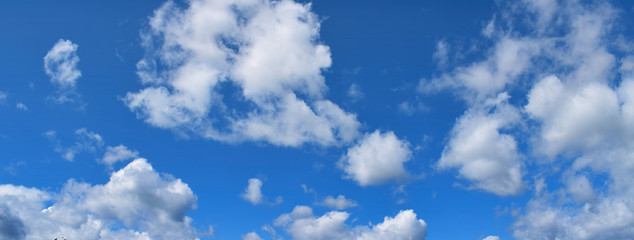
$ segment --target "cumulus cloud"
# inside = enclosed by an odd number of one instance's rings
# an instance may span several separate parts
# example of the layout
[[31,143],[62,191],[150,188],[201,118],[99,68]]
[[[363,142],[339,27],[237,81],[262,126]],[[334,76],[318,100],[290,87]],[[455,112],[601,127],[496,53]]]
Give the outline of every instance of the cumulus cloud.
[[348,199],[344,196],[339,194],[336,198],[332,196],[328,196],[319,204],[321,204],[333,209],[341,210],[358,206],[358,205],[355,201]]
[[263,196],[261,190],[263,183],[260,179],[254,178],[252,178],[248,180],[248,185],[245,189],[241,196],[244,199],[250,202],[254,205],[260,204],[263,200]]
[[44,66],[46,74],[50,76],[53,83],[61,87],[66,88],[74,87],[77,79],[81,76],[81,73],[76,66],[79,61],[79,57],[77,55],[77,51],[78,45],[73,43],[69,40],[60,39],[49,51],[44,58]]
[[520,119],[519,113],[515,108],[508,104],[508,94],[503,93],[493,102],[480,108],[472,108],[459,119],[452,130],[451,139],[443,151],[437,166],[441,169],[452,168],[458,168],[459,176],[473,182],[473,187],[500,195],[511,195],[519,193],[522,188],[522,178],[520,158],[517,147],[517,143],[511,135],[499,132],[505,128],[509,128]]
[[578,152],[587,149],[596,149],[602,145],[611,144],[613,137],[618,135],[623,125],[619,105],[618,94],[605,84],[593,83],[581,87],[565,86],[556,76],[549,76],[536,84],[529,94],[529,102],[525,107],[526,111],[534,118],[542,122],[540,142],[536,142],[539,151],[549,156],[553,157],[563,152]]
[[[281,146],[298,146],[308,142],[326,146],[350,142],[357,137],[359,124],[354,114],[348,113],[335,104],[322,98],[327,89],[321,71],[331,66],[330,49],[319,42],[319,18],[310,11],[310,4],[302,4],[291,1],[271,1],[265,0],[233,1],[195,0],[183,8],[169,1],[155,11],[149,22],[149,29],[142,34],[147,56],[137,63],[138,74],[141,80],[147,87],[135,93],[128,93],[124,99],[127,106],[141,119],[154,126],[172,130],[185,135],[193,134],[212,139],[231,142],[250,140],[262,141]],[[221,95],[235,88],[235,94]]]
[[[560,63],[571,70],[546,76],[537,82],[530,91],[525,109],[531,118],[541,124],[534,140],[535,151],[548,157],[551,163],[561,165],[566,163],[557,159],[573,160],[562,176],[563,187],[552,192],[545,191],[530,201],[523,214],[516,220],[514,235],[519,239],[549,238],[570,239],[626,239],[634,234],[634,201],[634,180],[630,173],[634,168],[630,161],[634,155],[634,129],[630,123],[634,120],[632,112],[634,74],[632,56],[624,55],[617,61],[621,53],[608,51],[610,39],[614,38],[611,31],[616,10],[606,4],[588,3],[573,3],[561,8],[564,19],[560,24],[567,32],[562,41],[566,48],[551,50],[567,52],[571,59],[562,59]],[[597,180],[598,175],[606,176],[608,180]]]
[[501,239],[497,236],[487,236],[487,237],[482,240],[499,240]]
[[346,173],[345,178],[352,179],[362,186],[373,185],[377,185],[392,180],[405,178],[409,176],[404,167],[404,163],[411,159],[411,152],[408,142],[397,138],[393,132],[381,133],[378,129],[374,132],[363,136],[356,145],[348,149],[347,154],[338,162],[338,166]]
[[403,240],[412,239],[425,239],[427,224],[422,220],[417,218],[416,214],[411,210],[400,211],[395,217],[385,217],[383,222],[376,225],[350,227],[344,222],[349,218],[350,214],[346,212],[332,211],[325,214],[319,217],[314,216],[311,208],[306,206],[296,206],[291,213],[281,215],[275,220],[274,225],[283,228],[294,240],[343,239],[370,240],[387,239]]
[[37,189],[11,185],[0,185],[0,225],[4,227],[0,233],[15,239],[51,239],[60,237],[71,239],[196,239],[197,232],[191,225],[192,219],[186,216],[186,212],[196,208],[196,197],[188,186],[179,179],[157,173],[145,159],[137,159],[119,171],[112,173],[109,181],[103,185],[91,185],[70,179],[59,192],[49,192]]
[[81,78],[81,72],[77,67],[79,60],[78,54],[77,53],[78,45],[71,42],[70,40],[60,39],[47,53],[44,59],[44,69],[46,74],[51,78],[50,80],[54,85],[58,87],[58,96],[54,99],[60,103],[75,101],[71,98],[76,95],[74,89],[78,78]]

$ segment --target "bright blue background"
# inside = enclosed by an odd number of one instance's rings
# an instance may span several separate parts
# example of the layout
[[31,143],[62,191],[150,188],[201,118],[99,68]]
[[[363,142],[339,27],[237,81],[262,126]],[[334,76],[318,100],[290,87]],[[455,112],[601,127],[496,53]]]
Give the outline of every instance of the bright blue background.
[[[434,167],[455,121],[467,108],[449,92],[423,96],[415,90],[420,79],[433,77],[438,71],[432,57],[439,39],[466,46],[476,39],[482,39],[480,31],[491,18],[496,7],[493,1],[378,1],[313,1],[312,10],[323,19],[320,40],[331,48],[333,64],[324,74],[329,90],[326,97],[358,116],[365,132],[376,129],[391,130],[411,143],[412,147],[422,146],[407,165],[408,171],[424,177],[406,183],[406,202],[401,205],[394,203],[403,196],[393,192],[400,184],[390,183],[380,186],[360,187],[352,181],[340,178],[344,174],[334,166],[347,149],[318,147],[284,148],[262,143],[227,144],[198,138],[184,139],[168,131],[152,127],[137,119],[119,98],[141,88],[134,64],[143,57],[139,34],[151,14],[163,2],[146,0],[101,1],[44,1],[24,0],[0,2],[0,91],[8,94],[6,101],[0,105],[0,171],[0,184],[14,184],[56,191],[70,178],[95,184],[108,182],[109,172],[94,160],[102,156],[83,152],[72,162],[65,161],[42,133],[54,129],[62,145],[71,145],[75,141],[74,130],[84,127],[102,136],[108,146],[125,145],[140,152],[157,170],[180,178],[192,188],[198,198],[198,208],[188,214],[201,231],[213,224],[217,239],[237,239],[240,235],[254,230],[264,237],[269,237],[260,228],[297,205],[310,205],[318,216],[330,210],[312,204],[328,195],[342,194],[358,202],[360,206],[348,210],[352,214],[348,224],[353,225],[382,222],[384,216],[394,216],[399,210],[412,209],[428,224],[428,239],[481,239],[489,235],[498,235],[503,239],[510,239],[510,228],[513,220],[509,213],[496,214],[506,207],[510,211],[524,205],[530,195],[528,191],[518,196],[504,197],[454,186],[456,171],[437,172]],[[45,99],[56,91],[43,69],[43,57],[59,39],[68,39],[79,46],[81,78],[77,82],[77,91],[86,105],[82,111],[74,104],[57,105]],[[281,195],[285,202],[276,206],[254,206],[238,197],[253,176],[264,180],[263,191],[270,201]],[[429,110],[408,116],[399,112],[396,105],[404,101],[424,104]],[[351,84],[357,84],[364,95],[359,101],[352,101],[346,94]],[[301,183],[318,191],[319,199],[302,191]],[[22,111],[14,108],[17,101],[26,104],[30,110]],[[629,4],[624,1],[615,3],[618,8]],[[15,175],[5,169],[15,167]],[[469,55],[465,62],[478,59]],[[115,170],[125,164],[118,163]]]

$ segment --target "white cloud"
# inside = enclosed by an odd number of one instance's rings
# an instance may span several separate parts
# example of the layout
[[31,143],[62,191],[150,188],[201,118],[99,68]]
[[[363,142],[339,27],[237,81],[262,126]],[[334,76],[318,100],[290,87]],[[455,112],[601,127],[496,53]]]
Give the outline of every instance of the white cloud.
[[254,178],[252,178],[248,180],[248,185],[245,189],[241,196],[244,199],[250,202],[254,205],[260,204],[263,200],[263,196],[261,190],[263,183],[260,179]]
[[111,174],[110,181],[103,185],[92,185],[69,180],[60,192],[52,192],[12,185],[0,185],[0,212],[9,218],[0,217],[0,224],[7,219],[14,219],[7,229],[3,229],[1,234],[29,239],[52,239],[58,237],[69,239],[194,239],[198,233],[190,224],[192,220],[184,214],[195,207],[196,197],[188,186],[179,179],[160,175],[143,159],[137,159],[124,168]]
[[28,107],[23,103],[22,102],[19,102],[16,104],[16,108],[20,110],[27,111],[28,111]]
[[75,86],[77,80],[81,75],[81,73],[76,66],[79,61],[79,57],[77,55],[77,51],[78,45],[73,43],[69,40],[60,39],[49,51],[44,58],[44,66],[46,74],[50,76],[53,83],[62,88],[71,88]]
[[328,196],[319,204],[321,204],[333,209],[341,210],[358,206],[358,205],[355,201],[348,199],[346,199],[346,197],[342,195],[338,195],[336,198],[332,196]]
[[[521,159],[518,144],[526,143],[532,152],[528,154],[535,166],[530,173],[535,175],[535,195],[517,217],[513,227],[515,239],[627,239],[634,235],[634,179],[631,174],[634,169],[631,159],[634,155],[634,106],[634,87],[633,61],[629,51],[618,41],[618,22],[621,12],[604,2],[536,0],[502,5],[502,11],[485,29],[494,29],[495,33],[487,37],[494,41],[493,48],[485,51],[485,60],[473,62],[444,73],[438,78],[430,82],[422,81],[423,90],[445,89],[456,90],[468,103],[469,109],[456,123],[438,166],[458,167],[459,176],[473,181],[475,187],[502,195],[517,193],[516,186],[521,186]],[[515,117],[502,116],[499,104],[494,107],[483,108],[488,100],[503,92],[526,88],[531,87],[525,102],[519,97],[524,112],[513,110]],[[526,124],[530,132],[526,133],[512,125],[517,123]],[[546,186],[548,181],[557,182],[549,190]],[[485,162],[465,159],[489,159]],[[515,29],[528,29],[519,33]],[[510,109],[516,109],[507,102]]]
[[77,67],[79,60],[78,54],[77,53],[78,45],[73,43],[69,40],[60,39],[48,52],[44,58],[44,69],[46,74],[51,78],[50,80],[58,89],[57,96],[51,97],[56,103],[78,102],[79,96],[75,91],[77,79],[81,77],[81,72]]
[[[519,217],[515,225],[515,237],[519,239],[532,239],[538,236],[565,239],[623,239],[633,235],[634,217],[634,179],[630,174],[634,169],[631,159],[634,155],[634,129],[631,125],[632,117],[633,76],[625,70],[621,84],[614,90],[600,79],[590,82],[586,79],[570,78],[565,83],[552,75],[535,84],[529,95],[529,102],[525,108],[530,115],[541,123],[541,131],[536,134],[535,145],[536,151],[552,158],[561,157],[565,160],[574,155],[572,165],[563,176],[564,187],[557,191],[565,193],[557,198],[551,194],[543,194],[534,198],[528,205],[525,214]],[[591,176],[596,174],[606,174],[608,179],[600,189],[594,189]],[[580,203],[580,206],[567,206],[562,204],[568,202],[568,196]],[[555,164],[561,163],[549,161]]]
[[5,103],[5,102],[7,98],[7,94],[5,92],[1,91],[0,92],[0,104]]
[[409,176],[404,167],[404,163],[411,159],[411,152],[408,141],[398,139],[393,132],[382,133],[377,129],[374,133],[364,135],[356,145],[348,149],[347,153],[338,163],[339,166],[346,174],[345,178],[349,178],[355,180],[360,186],[377,185],[392,180],[405,178]]
[[129,150],[126,146],[122,145],[119,145],[114,147],[108,146],[107,145],[106,151],[102,159],[101,158],[101,162],[111,167],[114,163],[138,157],[139,153],[138,152],[133,150]]
[[[142,82],[150,86],[135,93],[128,93],[124,99],[128,107],[141,119],[154,126],[173,130],[181,134],[195,134],[220,141],[232,142],[249,140],[262,141],[281,146],[299,146],[305,143],[314,143],[326,146],[349,142],[357,138],[359,125],[355,115],[346,112],[332,102],[323,99],[323,95],[327,90],[321,71],[331,66],[330,51],[328,47],[319,43],[319,19],[310,10],[310,4],[302,4],[291,1],[241,0],[224,1],[194,0],[184,9],[169,1],[154,12],[150,20],[150,29],[143,34],[146,57],[137,64],[138,74]],[[220,95],[221,90],[229,84],[238,87],[237,94]],[[227,97],[236,97],[235,101],[223,101]],[[237,107],[227,102],[238,102]]]
[[519,193],[522,188],[522,177],[519,152],[518,154],[517,143],[511,135],[500,133],[502,129],[509,128],[518,121],[520,117],[518,111],[507,103],[508,96],[505,92],[489,105],[483,106],[479,109],[473,108],[466,112],[457,122],[452,131],[449,142],[443,151],[437,166],[441,169],[452,168],[458,168],[459,176],[473,182],[473,187],[500,195],[511,195]]
[[256,233],[254,232],[250,232],[242,236],[242,240],[264,240]]
[[418,239],[424,239],[426,235],[427,224],[422,220],[418,219],[415,213],[411,210],[400,211],[395,217],[385,217],[383,222],[376,225],[351,227],[347,226],[345,222],[350,216],[347,212],[332,211],[327,213],[320,217],[314,216],[311,208],[306,206],[296,206],[291,213],[281,215],[275,221],[274,226],[283,227],[288,234],[295,240],[346,239],[364,240],[393,239],[397,240]]
[[419,85],[419,90],[426,92],[432,92],[440,90],[449,89],[459,90],[455,93],[471,104],[477,104],[495,96],[509,85],[515,83],[516,79],[528,70],[531,65],[531,59],[540,53],[543,41],[529,38],[516,38],[509,36],[501,36],[497,41],[494,48],[484,61],[475,62],[467,66],[456,67],[453,71],[444,74],[430,81],[422,79]]
[[482,240],[499,240],[501,239],[497,236],[487,236],[487,237]]
[[619,132],[622,127],[617,93],[604,84],[594,83],[579,88],[571,86],[566,86],[556,77],[550,76],[537,83],[529,94],[529,104],[524,108],[532,117],[542,122],[541,134],[541,142],[537,143],[539,150],[549,156],[553,157],[563,152],[571,151],[576,152],[586,149],[596,148],[606,144],[610,144],[610,140]]

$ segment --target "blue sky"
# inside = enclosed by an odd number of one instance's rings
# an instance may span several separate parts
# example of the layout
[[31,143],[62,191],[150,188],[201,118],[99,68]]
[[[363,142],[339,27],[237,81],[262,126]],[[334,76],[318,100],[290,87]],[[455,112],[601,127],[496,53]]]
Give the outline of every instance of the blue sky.
[[0,239],[10,239],[280,239],[634,239],[634,124],[634,5],[629,1],[524,0],[520,1],[276,1],[260,0],[122,1],[25,1],[0,3],[0,101]]

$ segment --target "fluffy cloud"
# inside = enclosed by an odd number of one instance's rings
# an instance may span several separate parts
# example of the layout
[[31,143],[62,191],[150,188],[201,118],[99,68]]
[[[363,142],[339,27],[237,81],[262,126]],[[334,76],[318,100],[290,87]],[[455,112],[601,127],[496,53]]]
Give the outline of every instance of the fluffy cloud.
[[50,80],[54,85],[58,87],[58,96],[53,99],[59,103],[71,102],[76,101],[72,98],[77,96],[74,89],[78,78],[81,78],[81,71],[76,68],[79,61],[79,58],[77,53],[78,45],[73,43],[69,40],[60,39],[47,53],[44,59],[44,69],[46,74],[51,78]]
[[352,228],[348,227],[345,222],[349,218],[349,214],[345,212],[333,211],[327,213],[320,217],[314,216],[311,208],[306,206],[296,206],[291,213],[281,215],[275,221],[274,226],[283,227],[292,238],[296,240],[340,239],[372,240],[377,239],[393,239],[397,240],[416,239],[424,239],[426,235],[426,223],[422,220],[418,219],[415,213],[411,210],[400,211],[395,217],[385,217],[383,222],[372,226],[359,226]]
[[443,151],[441,158],[438,162],[439,169],[458,168],[460,177],[468,179],[474,183],[473,187],[500,195],[510,195],[517,194],[522,188],[522,178],[520,158],[517,148],[517,143],[511,135],[500,133],[503,129],[510,127],[519,120],[520,116],[517,110],[507,103],[508,95],[504,92],[493,102],[480,108],[472,108],[459,119],[452,130],[451,139]]
[[356,145],[348,149],[347,153],[338,163],[339,167],[345,171],[346,177],[355,180],[360,186],[375,185],[380,184],[390,180],[404,178],[409,176],[404,167],[404,163],[411,159],[411,151],[409,148],[409,143],[404,140],[398,139],[393,132],[381,133],[378,129],[376,131],[361,138]]
[[44,67],[46,74],[50,76],[53,83],[63,88],[71,88],[75,86],[77,80],[81,75],[81,73],[76,66],[79,61],[79,58],[77,52],[78,45],[73,43],[69,40],[60,39],[49,51],[44,58]]
[[346,199],[346,197],[342,195],[338,195],[336,198],[332,196],[327,196],[321,203],[321,204],[333,209],[341,210],[353,207],[355,207],[358,205],[355,201],[348,199]]
[[248,185],[245,189],[241,196],[244,199],[250,202],[254,205],[256,205],[262,202],[263,200],[263,196],[261,190],[261,189],[263,182],[260,180],[256,178],[252,178],[248,180]]
[[126,160],[138,157],[139,153],[138,152],[133,150],[129,150],[126,146],[122,145],[119,145],[114,147],[108,146],[107,145],[106,151],[102,159],[101,158],[101,162],[110,166],[117,162]]
[[0,226],[3,226],[1,234],[13,237],[9,239],[52,239],[58,237],[71,239],[194,239],[198,233],[190,225],[192,220],[184,214],[195,207],[196,197],[186,184],[168,175],[159,175],[145,159],[137,159],[119,171],[112,173],[109,182],[103,185],[92,185],[69,180],[60,192],[52,192],[12,185],[0,185]]
[[5,92],[1,91],[0,92],[0,104],[5,103],[5,102],[7,98],[7,94]]
[[[568,31],[562,41],[566,48],[552,50],[566,53],[572,59],[558,59],[569,71],[544,77],[534,85],[528,95],[528,103],[525,108],[530,117],[541,124],[533,142],[536,152],[549,158],[549,163],[566,166],[566,162],[558,159],[572,160],[562,175],[563,186],[559,189],[538,194],[529,202],[524,214],[519,217],[515,225],[515,237],[519,239],[553,238],[566,239],[625,239],[634,235],[634,184],[634,179],[630,173],[634,168],[630,161],[634,155],[634,139],[633,114],[634,90],[633,57],[623,55],[617,68],[617,52],[608,52],[608,42],[614,37],[611,32],[616,10],[606,4],[590,4],[568,3],[562,14],[565,20],[560,23]],[[607,180],[597,180],[597,175],[603,175]],[[615,80],[614,72],[620,72]]]
[[621,137],[616,138],[622,129],[624,124],[619,107],[619,99],[617,93],[604,84],[598,83],[593,83],[583,86],[565,86],[556,76],[549,76],[536,84],[529,94],[529,102],[525,108],[528,113],[542,123],[540,140],[537,145],[539,151],[549,156],[553,157],[563,152],[577,152],[605,147],[600,145],[612,145],[614,140],[621,141]]
[[135,93],[127,93],[124,103],[142,119],[154,126],[173,130],[181,134],[197,134],[207,138],[231,142],[248,140],[263,141],[282,146],[298,146],[308,142],[326,146],[349,142],[357,137],[359,124],[354,114],[347,113],[335,104],[322,98],[327,89],[321,71],[331,65],[330,52],[328,47],[318,42],[320,25],[317,17],[310,10],[310,4],[302,4],[291,1],[245,0],[226,1],[206,0],[194,0],[184,10],[170,1],[155,11],[149,22],[150,29],[142,35],[147,54],[137,65],[139,77],[148,87]]
[[501,239],[497,236],[487,236],[487,237],[482,240],[499,240]]

